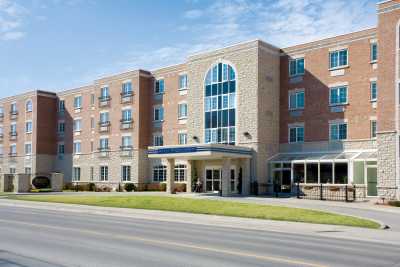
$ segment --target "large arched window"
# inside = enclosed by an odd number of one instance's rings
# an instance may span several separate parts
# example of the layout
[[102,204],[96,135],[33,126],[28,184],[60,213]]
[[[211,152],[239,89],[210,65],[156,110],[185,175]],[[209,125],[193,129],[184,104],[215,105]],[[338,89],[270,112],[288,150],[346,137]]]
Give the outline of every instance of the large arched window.
[[236,122],[236,77],[234,69],[230,65],[223,63],[217,63],[210,68],[206,75],[205,84],[205,97],[204,101],[205,109],[205,143],[235,144]]

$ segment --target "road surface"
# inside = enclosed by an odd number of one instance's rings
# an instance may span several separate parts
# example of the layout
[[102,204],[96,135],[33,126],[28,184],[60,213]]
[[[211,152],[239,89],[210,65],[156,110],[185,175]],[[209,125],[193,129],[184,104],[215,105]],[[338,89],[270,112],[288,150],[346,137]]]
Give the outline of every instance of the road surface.
[[153,220],[118,217],[103,215],[85,214],[61,211],[42,210],[29,208],[0,206],[0,267],[27,266],[31,267],[38,266],[168,266],[278,266],[367,266],[400,266],[400,247],[373,242],[356,241],[298,234],[288,234],[275,232],[250,230]]

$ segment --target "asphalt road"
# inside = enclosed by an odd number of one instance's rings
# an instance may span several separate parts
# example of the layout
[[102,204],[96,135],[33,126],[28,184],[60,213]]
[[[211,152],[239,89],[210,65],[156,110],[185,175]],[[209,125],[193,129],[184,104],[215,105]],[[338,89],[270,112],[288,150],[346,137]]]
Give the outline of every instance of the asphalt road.
[[400,247],[378,243],[355,241],[297,234],[288,234],[265,231],[257,231],[162,221],[116,217],[103,215],[86,215],[78,213],[42,210],[5,206],[0,208],[0,267],[23,266],[139,266],[294,266],[376,266],[380,267],[391,266],[400,266]]

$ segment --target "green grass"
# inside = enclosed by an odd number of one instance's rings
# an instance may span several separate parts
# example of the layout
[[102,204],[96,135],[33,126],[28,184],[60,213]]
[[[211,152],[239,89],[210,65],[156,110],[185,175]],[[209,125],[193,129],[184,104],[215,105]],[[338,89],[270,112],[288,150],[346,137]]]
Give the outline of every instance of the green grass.
[[263,219],[285,221],[340,225],[370,228],[380,228],[379,224],[373,221],[359,218],[312,210],[285,207],[233,202],[216,200],[205,200],[173,197],[151,196],[75,196],[71,195],[65,196],[56,195],[41,196],[10,196],[9,198],[21,200],[34,201],[63,203],[123,208],[158,210],[205,214],[240,217]]

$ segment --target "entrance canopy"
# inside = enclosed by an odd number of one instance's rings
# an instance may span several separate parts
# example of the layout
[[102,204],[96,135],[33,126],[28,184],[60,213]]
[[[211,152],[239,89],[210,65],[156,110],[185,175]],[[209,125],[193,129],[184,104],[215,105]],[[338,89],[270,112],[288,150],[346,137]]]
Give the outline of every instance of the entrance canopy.
[[293,163],[300,162],[333,162],[331,161],[339,162],[341,161],[346,162],[350,160],[358,161],[362,161],[375,160],[376,162],[377,156],[376,151],[365,151],[361,152],[341,152],[321,153],[317,152],[303,153],[281,153],[276,155],[268,161],[274,163],[284,162],[288,163],[295,162]]
[[207,160],[227,158],[251,158],[252,154],[251,148],[237,146],[217,144],[203,144],[199,145],[184,145],[149,147],[148,150],[148,158],[162,158],[166,159],[171,158],[176,158],[192,160]]

